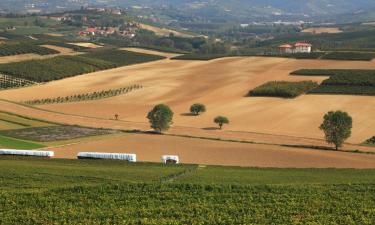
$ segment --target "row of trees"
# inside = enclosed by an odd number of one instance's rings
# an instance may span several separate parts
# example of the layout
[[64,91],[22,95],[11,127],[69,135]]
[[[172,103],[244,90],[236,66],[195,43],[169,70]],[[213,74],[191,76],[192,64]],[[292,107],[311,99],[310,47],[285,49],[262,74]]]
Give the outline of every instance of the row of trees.
[[[173,116],[174,114],[170,107],[164,104],[161,104],[157,105],[148,113],[147,118],[148,118],[151,125],[151,129],[152,127],[156,132],[161,133],[168,130],[173,123]],[[200,103],[195,103],[197,104],[193,104],[190,108],[190,112],[194,115],[197,116],[201,114],[202,113],[206,112],[206,106]],[[229,124],[229,119],[226,117],[222,116],[218,116],[214,118],[214,123],[218,124],[218,125],[221,130],[224,124]]]
[[[336,150],[343,145],[346,139],[348,139],[351,135],[352,123],[352,119],[348,113],[340,111],[332,111],[327,113],[324,117],[323,123],[320,125],[320,129],[324,132],[326,141],[331,144],[335,145]],[[164,104],[157,105],[148,113],[147,117],[152,127],[156,132],[161,133],[168,130],[173,123],[173,116],[174,114],[170,107]],[[206,108],[203,104],[198,103],[191,105],[190,109],[191,113],[197,116],[201,113],[206,112]],[[221,130],[224,124],[229,124],[229,118],[222,116],[218,116],[214,118],[214,123],[218,124]]]

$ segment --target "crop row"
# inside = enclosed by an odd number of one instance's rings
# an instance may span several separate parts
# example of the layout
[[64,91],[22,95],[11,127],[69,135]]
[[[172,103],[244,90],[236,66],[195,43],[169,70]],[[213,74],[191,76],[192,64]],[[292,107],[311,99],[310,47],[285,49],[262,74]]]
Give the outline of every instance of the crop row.
[[34,84],[36,83],[28,80],[27,80],[10,76],[6,75],[4,75],[0,74],[0,89],[6,89],[11,88],[28,86]]
[[41,99],[37,99],[24,102],[26,104],[33,105],[54,104],[83,101],[95,100],[112,97],[128,93],[135,90],[140,89],[143,87],[140,85],[132,85],[132,86],[120,88],[118,89],[113,89],[96,92],[89,93],[83,94],[79,94],[63,97],[51,98]]
[[87,73],[128,65],[152,61],[162,59],[163,57],[139,53],[116,50],[102,50],[81,55],[73,56],[59,56],[51,58],[39,60],[33,60],[3,64],[0,65],[0,72],[12,76],[37,82],[46,82]]
[[315,88],[318,87],[318,84],[314,82],[310,81],[295,82],[279,81],[270,81],[250,91],[248,95],[251,96],[256,96],[277,97],[294,98]]
[[241,186],[237,185],[225,186],[218,185],[162,184],[122,184],[106,186],[62,188],[46,192],[24,193],[0,192],[0,204],[2,208],[0,223],[5,224],[153,224],[214,224],[218,225],[231,224],[371,224],[375,215],[373,209],[375,205],[375,190],[373,185],[336,185],[321,186],[317,185],[297,186]]
[[12,44],[14,45],[7,44],[3,44],[5,45],[0,45],[0,56],[7,56],[23,54],[32,53],[36,54],[41,55],[58,54],[59,52],[55,50],[40,46],[31,44]]
[[290,73],[293,75],[316,76],[330,76],[327,80],[323,81],[321,85],[317,88],[311,91],[311,93],[319,93],[342,94],[369,95],[375,95],[375,70],[369,70],[331,69],[303,69]]

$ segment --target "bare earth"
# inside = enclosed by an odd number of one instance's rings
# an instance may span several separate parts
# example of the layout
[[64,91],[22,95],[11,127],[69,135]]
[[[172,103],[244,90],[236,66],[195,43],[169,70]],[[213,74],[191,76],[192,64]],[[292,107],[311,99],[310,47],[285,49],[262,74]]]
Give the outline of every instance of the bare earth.
[[[314,95],[301,96],[295,99],[265,98],[244,97],[249,90],[270,80],[287,80],[291,81],[312,80],[320,82],[326,78],[322,77],[312,77],[290,76],[291,71],[304,68],[338,68],[375,69],[375,62],[312,60],[298,60],[282,58],[235,57],[208,61],[194,61],[164,60],[103,71],[52,82],[42,85],[0,92],[0,98],[15,101],[23,101],[32,99],[64,96],[122,87],[134,84],[141,84],[146,88],[124,95],[95,101],[39,106],[44,109],[65,113],[63,114],[33,109],[0,100],[0,107],[5,110],[44,119],[71,124],[99,127],[148,130],[149,126],[145,117],[147,113],[155,104],[164,103],[169,104],[175,113],[173,127],[168,133],[180,135],[252,141],[259,143],[326,146],[322,133],[318,128],[325,113],[331,110],[344,110],[349,112],[354,120],[353,134],[344,149],[375,152],[374,148],[355,145],[362,142],[375,134],[375,118],[372,114],[375,110],[375,98],[364,96]],[[102,148],[96,143],[75,146],[75,150],[86,150],[86,146],[99,146],[92,150],[119,151],[143,151],[141,160],[157,161],[164,149],[176,151],[185,158],[184,162],[228,165],[302,167],[319,167],[318,161],[326,162],[321,167],[358,167],[363,160],[363,167],[375,167],[375,161],[372,155],[290,148],[273,145],[255,145],[173,137],[179,140],[174,148],[173,141],[168,145],[170,139],[162,140],[167,137],[152,137],[160,141],[160,152],[154,153],[148,149],[158,145],[149,144],[149,136],[138,135],[125,138],[127,143],[135,138],[134,149],[123,148],[122,140],[103,141]],[[209,111],[198,117],[186,115],[190,105],[196,102],[204,103]],[[231,122],[223,131],[218,131],[212,121],[216,115],[227,115]],[[288,150],[292,152],[297,151],[298,155],[286,162],[290,154],[270,156],[274,152]],[[196,155],[189,157],[191,151],[204,152],[205,156],[201,158]],[[58,157],[73,156],[67,151],[63,151]],[[362,159],[357,164],[348,159],[358,157]],[[114,114],[120,114],[120,121],[113,121]],[[260,158],[251,159],[256,149]],[[237,148],[239,157],[231,156],[227,159]],[[215,149],[223,153],[218,155],[212,153]],[[319,155],[314,160],[310,157],[315,154]],[[270,151],[262,157],[266,149]],[[345,160],[349,164],[343,164]]]
[[316,34],[329,33],[342,33],[343,31],[336,27],[320,27],[316,28],[308,28],[301,31],[304,33],[312,33]]
[[154,55],[158,55],[168,58],[172,58],[180,55],[181,54],[172,53],[160,52],[160,51],[144,49],[142,48],[136,48],[132,47],[134,48],[122,48],[122,50],[130,51],[135,52],[141,53]]
[[78,151],[92,151],[107,152],[132,153],[137,154],[137,160],[141,161],[160,162],[161,155],[166,154],[179,155],[181,162],[199,164],[256,167],[276,167],[287,168],[291,167],[302,168],[326,168],[330,167],[343,168],[371,168],[375,167],[375,155],[369,155],[327,151],[310,150],[295,148],[256,144],[252,144],[234,143],[176,137],[166,136],[137,134],[89,142],[85,143],[75,144],[63,147],[52,148],[55,152],[57,157],[61,157],[76,158]]
[[102,46],[91,43],[81,42],[83,43],[68,43],[70,44],[83,47],[92,48],[97,48],[102,47]]
[[143,29],[148,30],[153,32],[157,35],[162,36],[169,36],[172,32],[175,36],[180,37],[193,37],[193,35],[187,34],[177,31],[169,29],[157,27],[145,24],[140,24],[140,27]]

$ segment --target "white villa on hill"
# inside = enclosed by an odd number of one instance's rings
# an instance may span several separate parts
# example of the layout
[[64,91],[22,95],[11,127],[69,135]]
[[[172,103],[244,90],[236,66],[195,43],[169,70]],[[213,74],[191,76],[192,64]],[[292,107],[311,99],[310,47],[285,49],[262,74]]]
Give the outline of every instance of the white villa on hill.
[[287,44],[285,44],[278,46],[280,53],[285,54],[302,53],[311,53],[312,51],[312,46],[310,43],[302,42],[298,42],[293,45]]

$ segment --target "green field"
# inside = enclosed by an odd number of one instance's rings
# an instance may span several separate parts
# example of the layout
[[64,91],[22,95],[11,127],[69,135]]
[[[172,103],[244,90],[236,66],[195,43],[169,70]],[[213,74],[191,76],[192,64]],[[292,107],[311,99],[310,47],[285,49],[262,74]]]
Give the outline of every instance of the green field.
[[327,80],[323,81],[321,85],[317,88],[313,89],[310,93],[337,94],[363,95],[375,95],[375,70],[369,70],[347,69],[301,69],[291,73],[292,75],[315,76],[330,76]]
[[40,46],[33,44],[2,44],[4,45],[0,45],[0,56],[6,56],[31,53],[42,55],[57,54],[59,53],[59,52],[55,50],[48,48]]
[[248,93],[248,96],[273,97],[294,98],[300,95],[310,91],[317,87],[318,85],[317,83],[310,81],[295,82],[279,81],[270,81],[252,90]]
[[3,208],[0,212],[0,224],[346,224],[373,224],[375,217],[375,170],[333,169],[268,169],[187,165],[167,166],[161,164],[141,163],[134,164],[117,161],[42,159],[10,157],[0,157],[0,204]]
[[0,73],[36,82],[46,82],[65,78],[87,73],[123,66],[153,61],[163,59],[163,57],[159,56],[145,54],[118,50],[107,49],[105,50],[100,50],[76,56],[57,56],[57,57],[40,60],[31,60],[4,64],[0,64]]

